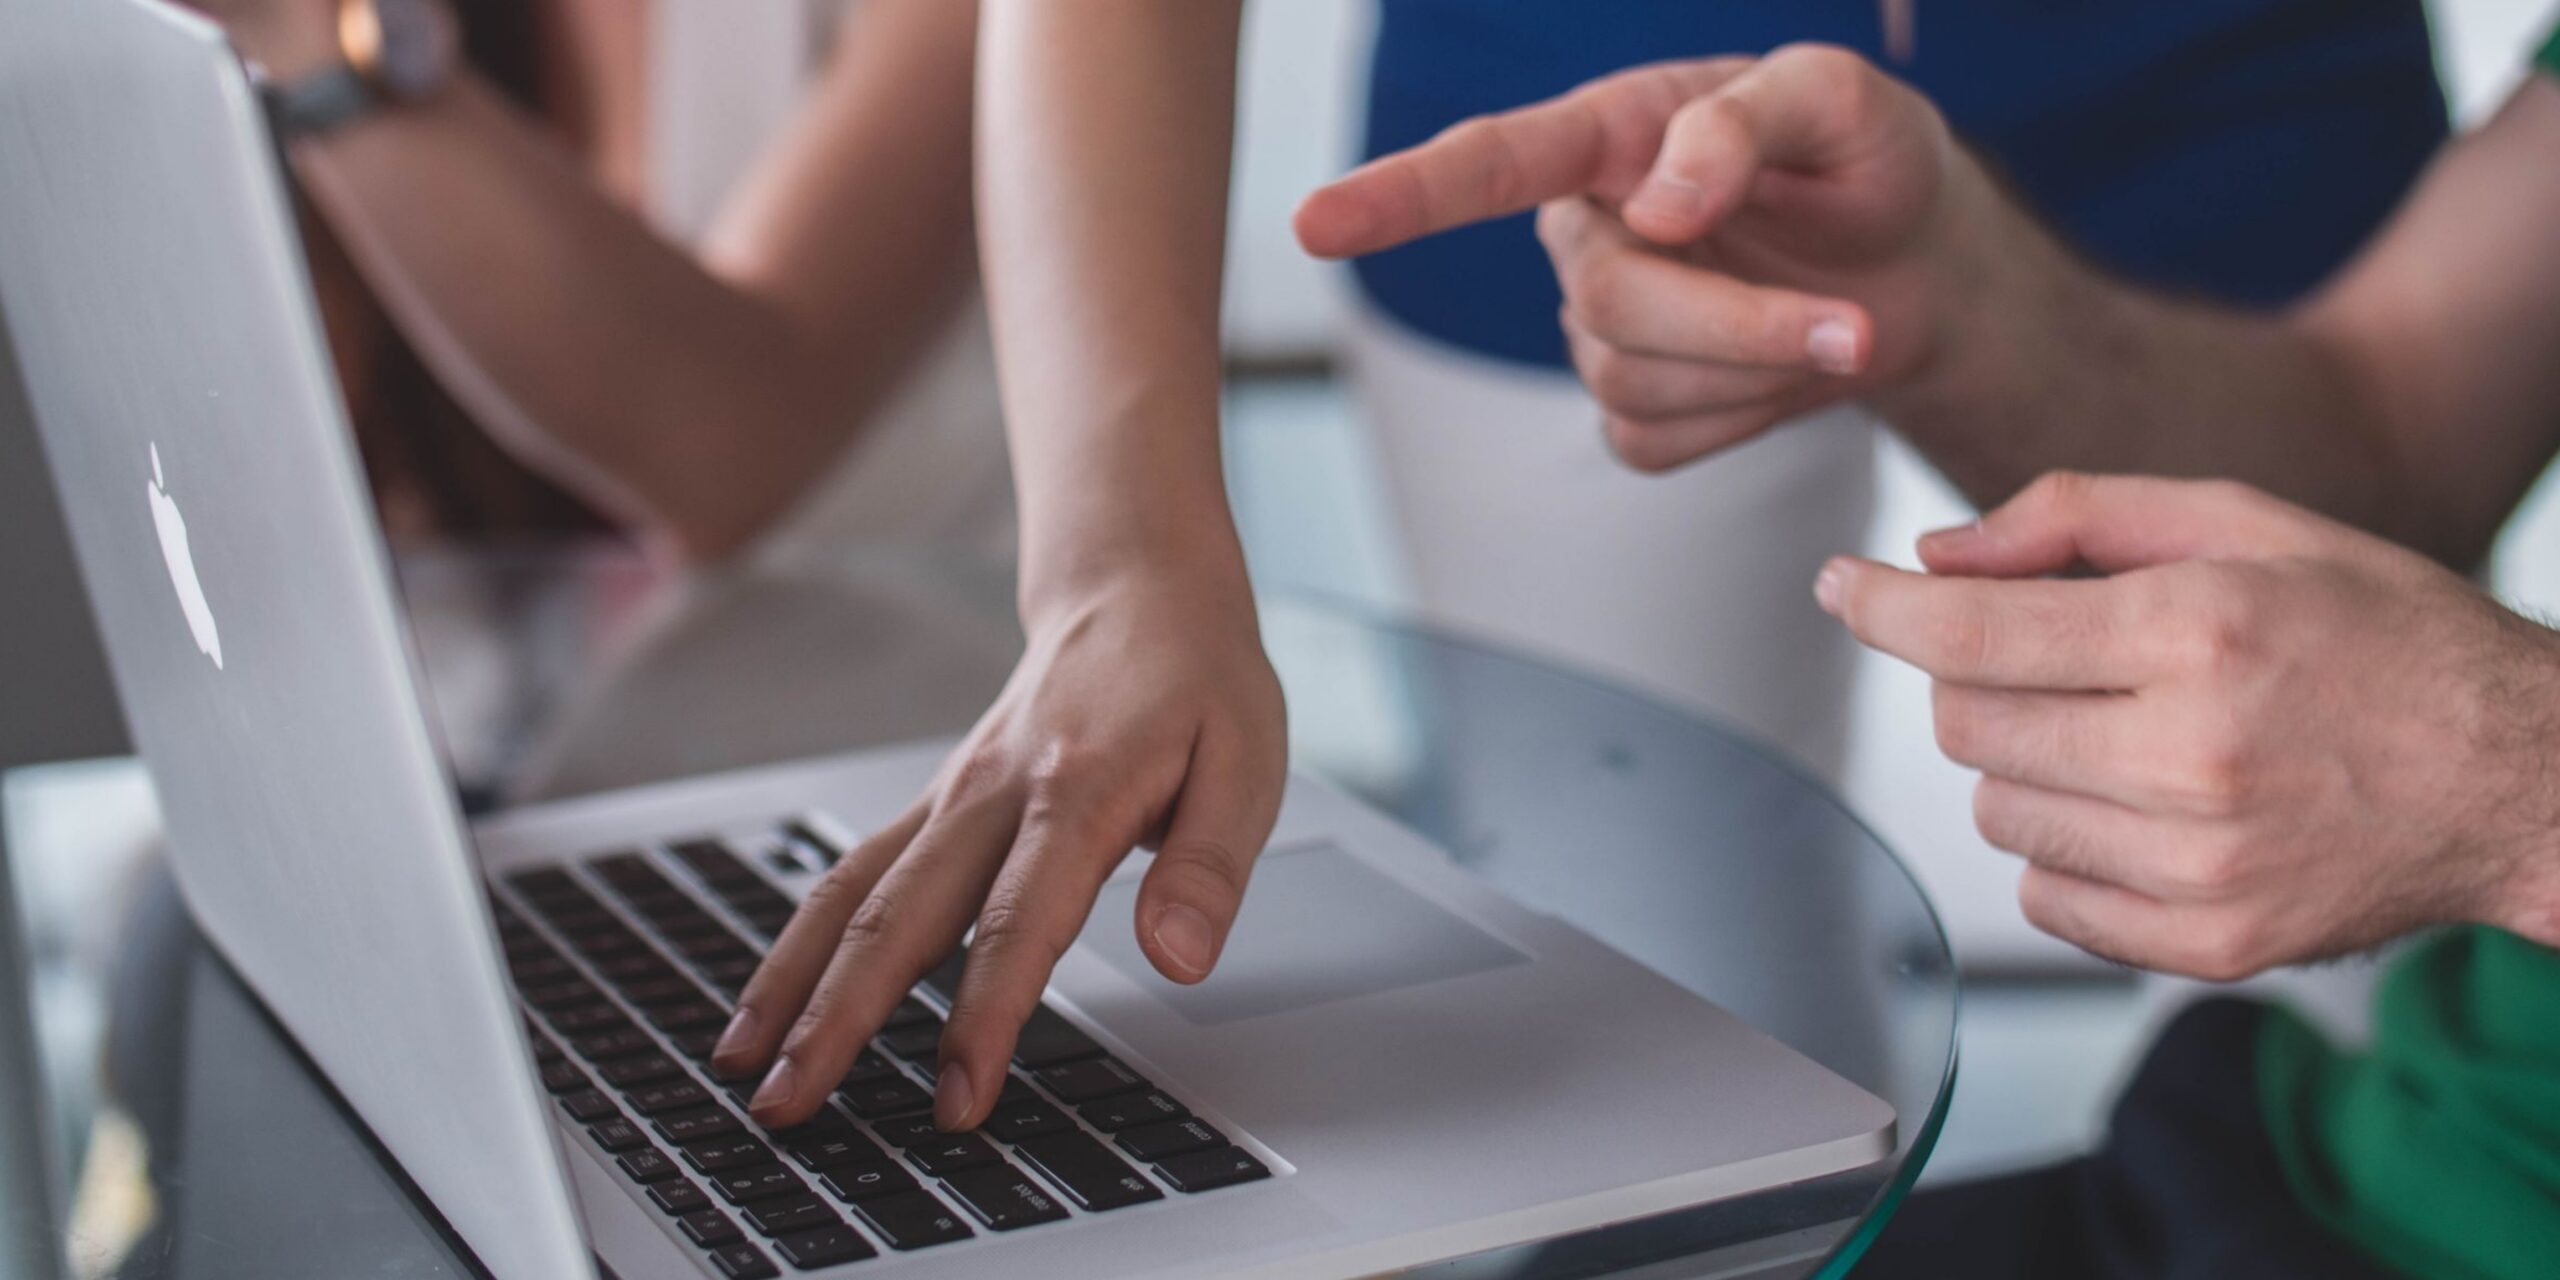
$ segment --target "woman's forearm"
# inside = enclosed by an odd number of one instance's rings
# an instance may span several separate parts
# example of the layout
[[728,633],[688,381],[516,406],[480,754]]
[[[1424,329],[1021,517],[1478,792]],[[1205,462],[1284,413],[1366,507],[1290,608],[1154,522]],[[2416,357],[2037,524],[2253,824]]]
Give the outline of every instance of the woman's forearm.
[[974,15],[948,0],[881,0],[853,34],[804,123],[782,142],[721,222],[703,259],[663,240],[484,84],[466,78],[449,93],[297,148],[295,160],[306,186],[409,338],[476,417],[514,450],[621,514],[659,528],[690,555],[717,556],[743,545],[791,503],[893,386],[957,291],[968,259],[968,121]]
[[1241,590],[1243,562],[1225,497],[1217,431],[1220,372],[1219,307],[1240,16],[1239,0],[987,0],[980,66],[979,176],[981,239],[1022,510],[1025,613],[1035,620],[1051,600],[1076,597],[1081,585],[1129,571],[1173,570]]

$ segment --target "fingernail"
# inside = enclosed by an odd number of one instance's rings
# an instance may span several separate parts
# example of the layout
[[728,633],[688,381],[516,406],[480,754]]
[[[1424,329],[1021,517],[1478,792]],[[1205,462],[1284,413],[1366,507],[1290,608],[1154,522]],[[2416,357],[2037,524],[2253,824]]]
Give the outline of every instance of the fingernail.
[[712,1055],[715,1065],[745,1051],[752,1040],[757,1026],[757,1015],[752,1007],[742,1005],[727,1026],[713,1048]]
[[778,1059],[750,1100],[749,1111],[759,1116],[771,1108],[787,1104],[793,1096],[795,1071],[792,1059],[786,1054]]
[[1703,187],[1689,180],[1672,175],[1659,174],[1649,178],[1628,203],[1626,212],[1675,221],[1694,221],[1707,211],[1708,195]]
[[960,1131],[970,1114],[974,1099],[966,1070],[959,1063],[945,1063],[940,1067],[936,1087],[934,1113],[937,1126],[946,1131]]
[[1835,558],[1825,564],[1819,573],[1814,585],[1814,594],[1821,608],[1827,613],[1837,616],[1840,611],[1840,600],[1845,573],[1840,561]]
[[1916,545],[1923,553],[1955,551],[1980,538],[1984,531],[1980,521],[1976,520],[1965,524],[1934,530],[1923,534]]
[[1187,905],[1178,904],[1168,907],[1159,914],[1153,936],[1161,952],[1178,967],[1192,975],[1206,974],[1211,966],[1214,942],[1209,921],[1200,911]]
[[1820,370],[1835,375],[1851,375],[1858,371],[1858,336],[1854,326],[1842,320],[1828,319],[1818,323],[1810,330],[1807,340],[1807,355]]

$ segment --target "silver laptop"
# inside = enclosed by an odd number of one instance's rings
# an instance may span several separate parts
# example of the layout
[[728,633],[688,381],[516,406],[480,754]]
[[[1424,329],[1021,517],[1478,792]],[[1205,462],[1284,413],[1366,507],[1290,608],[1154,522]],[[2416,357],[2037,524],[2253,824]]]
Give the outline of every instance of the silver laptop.
[[1576,1231],[1857,1167],[1889,1153],[1895,1118],[1887,1104],[1560,922],[1523,910],[1348,797],[1297,779],[1217,977],[1185,989],[1156,978],[1127,935],[1134,871],[1113,880],[1027,1031],[1003,1107],[979,1135],[940,1135],[923,1117],[948,978],[927,977],[811,1126],[765,1133],[703,1064],[731,1000],[801,893],[850,842],[913,799],[941,752],[935,743],[554,804],[467,826],[439,754],[254,90],[215,27],[159,0],[13,0],[0,11],[0,289],[38,423],[133,729],[160,788],[176,875],[203,926],[492,1274],[507,1280],[763,1276],[799,1271],[910,1276],[1363,1276]]

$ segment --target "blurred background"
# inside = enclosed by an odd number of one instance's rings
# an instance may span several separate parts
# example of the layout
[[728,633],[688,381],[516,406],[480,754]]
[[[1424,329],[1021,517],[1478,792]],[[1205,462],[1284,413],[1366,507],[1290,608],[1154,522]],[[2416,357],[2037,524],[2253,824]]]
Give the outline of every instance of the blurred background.
[[[1347,274],[1299,254],[1286,225],[1297,199],[1354,155],[1372,7],[1366,0],[1269,0],[1251,6],[1228,277],[1229,461],[1235,504],[1259,583],[1398,608],[1408,597],[1381,480],[1335,363],[1351,304]],[[1967,1071],[1932,1179],[1962,1176],[2069,1149],[2095,1130],[2108,1089],[2163,995],[2030,930],[2013,904],[2014,863],[1983,846],[1970,829],[1970,776],[1940,760],[1932,744],[1925,684],[1911,672],[1869,657],[1857,669],[1854,729],[1841,786],[1852,804],[1911,865],[1936,900],[1972,986],[1964,1030]],[[0,768],[121,753],[122,729],[3,343],[0,347],[0,622]],[[651,151],[637,171],[660,227],[679,239],[700,233],[768,133],[796,109],[803,86],[784,78],[705,75],[698,60],[658,62]],[[2431,6],[2444,82],[2458,121],[2497,103],[2521,72],[2531,39],[2554,14],[2549,0],[2436,0]],[[660,47],[705,40],[797,48],[814,14],[778,0],[653,0],[652,27]],[[1948,489],[1904,450],[1888,444],[1875,466],[1879,508],[1864,551],[1902,563],[1917,532],[1968,517]],[[2494,586],[2523,607],[2560,610],[2560,515],[2544,485],[2508,536],[2494,564]],[[80,883],[20,886],[32,904],[79,902],[87,890]],[[61,931],[40,917],[29,932],[40,971]],[[2356,975],[2328,973],[2311,979],[2353,991]],[[0,1077],[12,1069],[18,1046],[0,1046]],[[2352,1030],[2352,998],[2336,1014]],[[127,812],[101,798],[98,814]]]

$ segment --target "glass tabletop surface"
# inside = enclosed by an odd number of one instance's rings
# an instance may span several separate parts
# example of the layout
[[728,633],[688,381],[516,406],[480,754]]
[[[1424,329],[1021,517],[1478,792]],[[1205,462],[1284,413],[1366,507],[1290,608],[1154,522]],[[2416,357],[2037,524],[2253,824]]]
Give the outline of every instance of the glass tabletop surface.
[[[1529,911],[1565,921],[1888,1102],[1897,1116],[1890,1155],[1852,1171],[1447,1263],[1424,1273],[1445,1277],[1842,1275],[1898,1204],[1930,1154],[1954,1079],[1958,981],[1940,922],[1903,865],[1822,786],[1728,729],[1557,667],[1325,600],[1280,596],[1263,601],[1265,638],[1288,695],[1294,765],[1388,814]],[[0,1008],[35,1025],[32,1040],[0,1024],[0,1126],[40,1135],[0,1154],[0,1270],[51,1253],[73,1277],[473,1276],[478,1269],[248,991],[195,933],[160,860],[147,775],[132,761],[19,769],[0,781],[0,814],[24,974]],[[464,551],[403,559],[400,575],[462,803],[478,813],[627,786],[963,733],[1001,685],[1021,644],[1003,567],[964,555],[904,550],[674,576],[617,551]]]

